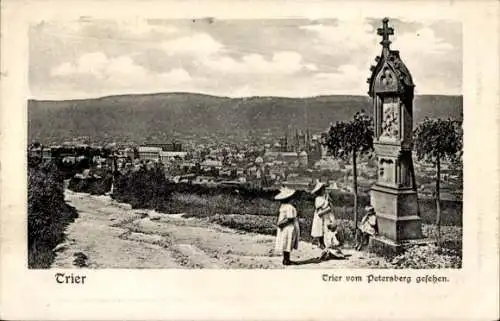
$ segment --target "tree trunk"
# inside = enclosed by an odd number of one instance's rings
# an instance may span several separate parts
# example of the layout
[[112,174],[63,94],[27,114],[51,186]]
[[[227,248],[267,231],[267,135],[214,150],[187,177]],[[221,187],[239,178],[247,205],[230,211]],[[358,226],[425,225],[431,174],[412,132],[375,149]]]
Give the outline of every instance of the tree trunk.
[[354,204],[354,219],[355,235],[355,239],[357,239],[358,235],[357,222],[358,224],[358,196],[357,189],[358,191],[357,184],[357,170],[356,157],[356,153],[357,152],[353,151],[353,156],[352,160],[353,166],[353,184]]
[[436,206],[437,214],[436,218],[437,236],[438,247],[440,248],[441,246],[441,237],[440,228],[441,218],[440,197],[440,157],[438,156],[436,164],[436,171],[437,169],[436,178],[436,189],[435,194]]

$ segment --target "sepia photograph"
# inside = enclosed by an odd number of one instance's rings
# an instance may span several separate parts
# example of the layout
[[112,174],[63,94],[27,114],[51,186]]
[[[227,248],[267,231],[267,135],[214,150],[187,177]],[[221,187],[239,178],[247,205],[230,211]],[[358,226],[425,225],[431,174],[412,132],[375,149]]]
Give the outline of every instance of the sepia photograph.
[[181,1],[129,0],[3,0],[1,6],[0,113],[0,320],[407,320],[498,320],[500,153],[500,95],[499,61],[500,2],[454,0],[450,1],[232,0]]
[[335,17],[316,19],[221,19],[212,17],[185,19],[99,19],[85,16],[74,20],[45,20],[29,25],[29,98],[27,102],[28,231],[27,258],[29,269],[65,268],[256,269],[298,268],[431,269],[462,268],[463,162],[462,22],[444,19],[419,21],[380,16],[358,19]]

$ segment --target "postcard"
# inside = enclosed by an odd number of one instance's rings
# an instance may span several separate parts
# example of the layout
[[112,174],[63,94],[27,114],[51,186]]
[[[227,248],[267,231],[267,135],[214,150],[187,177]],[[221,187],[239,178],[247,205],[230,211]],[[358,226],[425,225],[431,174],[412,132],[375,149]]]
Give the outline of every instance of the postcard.
[[423,2],[259,1],[25,1],[5,1],[2,7],[2,252],[2,317],[9,319],[274,319],[346,319],[465,318],[471,320],[498,317],[498,71],[498,2]]

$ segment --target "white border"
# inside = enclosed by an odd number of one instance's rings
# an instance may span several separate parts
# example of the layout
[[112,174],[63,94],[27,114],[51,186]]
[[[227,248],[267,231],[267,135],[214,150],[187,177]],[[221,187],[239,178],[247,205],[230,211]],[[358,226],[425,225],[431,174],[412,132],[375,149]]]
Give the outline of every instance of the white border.
[[[471,2],[459,1],[378,2],[300,1],[19,1],[2,1],[1,92],[1,198],[0,317],[7,319],[186,319],[348,319],[457,318],[470,320],[480,318],[495,319],[498,315],[498,219],[500,190],[498,185],[499,143],[499,19],[500,14],[498,1]],[[425,19],[452,19],[462,21],[464,28],[464,152],[464,267],[460,271],[395,271],[413,277],[426,274],[447,275],[451,283],[438,285],[398,284],[334,284],[321,281],[322,270],[263,271],[221,270],[85,270],[88,282],[83,286],[62,286],[54,282],[53,271],[29,271],[26,267],[26,120],[28,29],[29,22],[56,19],[75,19],[83,16],[98,18],[122,18],[136,16],[155,18],[185,18],[213,16],[219,18],[253,18],[385,17],[402,18],[418,21]],[[341,275],[379,273],[390,274],[394,271],[380,270],[332,270],[327,272]]]

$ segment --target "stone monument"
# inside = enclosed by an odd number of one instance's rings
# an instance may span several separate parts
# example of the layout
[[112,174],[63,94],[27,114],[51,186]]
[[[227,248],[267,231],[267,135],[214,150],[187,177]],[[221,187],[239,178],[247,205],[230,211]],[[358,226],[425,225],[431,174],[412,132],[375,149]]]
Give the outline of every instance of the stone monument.
[[400,58],[399,51],[390,49],[391,42],[388,37],[394,34],[394,29],[388,26],[388,19],[384,18],[382,27],[377,30],[378,35],[382,36],[382,55],[375,57],[376,65],[371,67],[372,76],[367,80],[369,84],[369,94],[372,99],[374,115],[374,147],[378,165],[378,178],[371,190],[371,201],[376,211],[379,235],[373,238],[372,245],[382,245],[398,251],[402,249],[404,244],[422,240],[421,220],[418,214],[417,195],[412,178],[413,165],[412,160],[412,139],[414,84],[410,73]]

